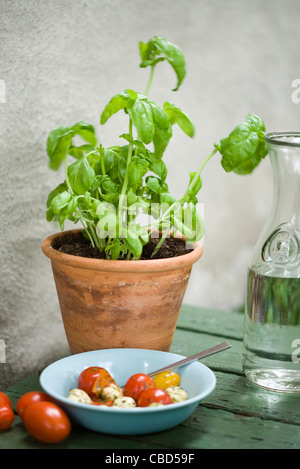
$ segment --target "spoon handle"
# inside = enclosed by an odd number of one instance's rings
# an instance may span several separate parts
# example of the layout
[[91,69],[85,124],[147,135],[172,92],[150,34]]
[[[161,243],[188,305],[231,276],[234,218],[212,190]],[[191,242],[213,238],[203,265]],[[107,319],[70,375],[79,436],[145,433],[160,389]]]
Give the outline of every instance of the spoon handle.
[[164,367],[158,370],[157,370],[147,374],[151,377],[152,377],[164,371],[170,370],[174,368],[177,368],[197,360],[230,348],[231,344],[228,342],[224,342],[220,344],[193,355],[189,357],[185,358],[170,365]]

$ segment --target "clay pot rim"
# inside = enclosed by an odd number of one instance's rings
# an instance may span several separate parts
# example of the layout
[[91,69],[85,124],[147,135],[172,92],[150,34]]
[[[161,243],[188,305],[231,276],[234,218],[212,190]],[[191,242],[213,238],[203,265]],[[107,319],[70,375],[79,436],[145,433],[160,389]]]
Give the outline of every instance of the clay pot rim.
[[52,262],[56,262],[79,268],[100,271],[138,272],[157,272],[174,270],[190,266],[201,258],[203,251],[202,245],[196,244],[194,249],[190,252],[180,256],[169,258],[145,260],[111,260],[87,258],[64,253],[58,251],[52,247],[53,240],[67,232],[77,232],[83,230],[77,229],[64,232],[55,233],[47,237],[42,243],[41,248],[43,252]]

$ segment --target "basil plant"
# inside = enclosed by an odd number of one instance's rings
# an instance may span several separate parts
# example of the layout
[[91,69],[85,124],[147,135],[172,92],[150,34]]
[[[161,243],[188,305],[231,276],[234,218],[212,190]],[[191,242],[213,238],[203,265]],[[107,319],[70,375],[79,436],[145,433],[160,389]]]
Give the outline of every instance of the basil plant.
[[175,72],[176,86],[173,91],[178,91],[186,74],[184,54],[180,48],[165,39],[156,36],[146,43],[139,42],[140,67],[151,70],[144,94],[128,88],[112,97],[99,117],[102,126],[117,112],[124,112],[128,121],[127,129],[119,138],[118,144],[106,148],[96,139],[94,126],[83,121],[70,126],[62,126],[50,132],[47,142],[49,165],[52,170],[57,170],[64,164],[64,180],[48,195],[46,217],[48,221],[58,221],[62,231],[67,220],[81,224],[85,237],[104,254],[106,259],[140,259],[144,247],[154,233],[161,232],[161,237],[152,256],[159,250],[167,235],[183,235],[188,243],[195,243],[204,236],[204,223],[197,208],[198,194],[202,185],[201,173],[208,160],[217,153],[222,154],[221,163],[225,171],[233,171],[239,174],[250,174],[267,153],[264,137],[264,122],[257,116],[248,114],[246,121],[236,127],[229,136],[213,146],[211,153],[199,165],[197,171],[189,173],[188,184],[181,197],[176,199],[170,194],[167,183],[167,169],[163,157],[173,132],[173,126],[177,125],[191,139],[195,133],[195,127],[189,116],[173,103],[165,102],[161,107],[149,97],[154,72],[160,62],[167,61]]

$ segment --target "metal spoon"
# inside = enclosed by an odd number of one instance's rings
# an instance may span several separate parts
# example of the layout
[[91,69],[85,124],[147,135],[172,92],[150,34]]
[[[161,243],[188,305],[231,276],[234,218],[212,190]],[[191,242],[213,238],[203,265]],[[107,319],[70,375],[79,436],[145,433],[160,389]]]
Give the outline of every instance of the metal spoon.
[[187,364],[197,360],[230,348],[231,344],[228,342],[224,342],[220,344],[188,357],[174,363],[170,365],[160,368],[160,369],[147,374],[151,377],[152,377],[164,371],[170,370],[172,369],[181,367]]

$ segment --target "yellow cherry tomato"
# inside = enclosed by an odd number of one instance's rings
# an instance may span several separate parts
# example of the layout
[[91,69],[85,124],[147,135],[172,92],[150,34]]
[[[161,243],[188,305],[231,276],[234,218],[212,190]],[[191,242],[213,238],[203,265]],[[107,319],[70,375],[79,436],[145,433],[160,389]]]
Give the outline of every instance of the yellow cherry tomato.
[[160,373],[153,378],[154,383],[155,382],[156,386],[160,388],[165,390],[166,389],[170,386],[178,386],[180,382],[180,375],[177,373],[173,371],[168,371]]

